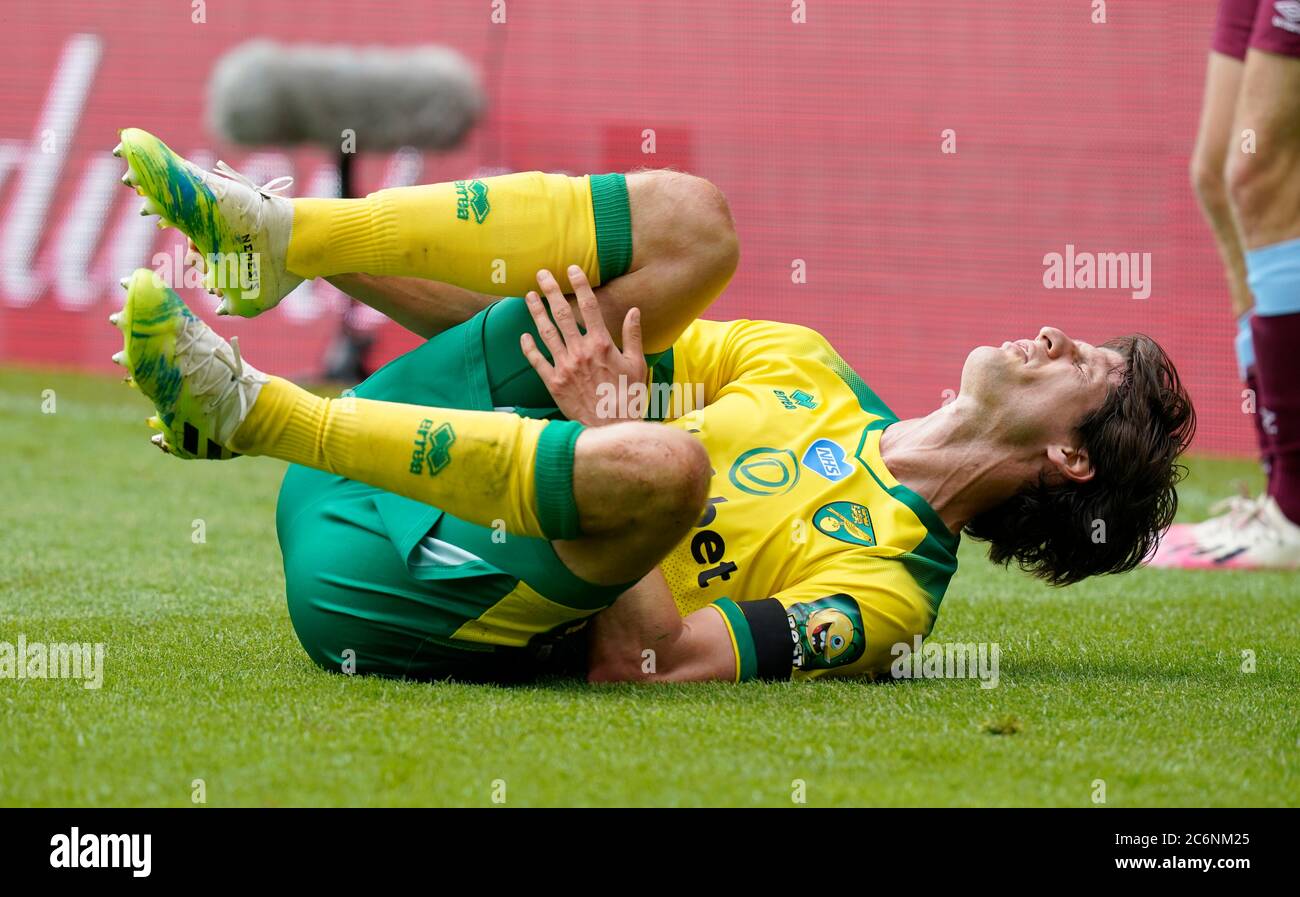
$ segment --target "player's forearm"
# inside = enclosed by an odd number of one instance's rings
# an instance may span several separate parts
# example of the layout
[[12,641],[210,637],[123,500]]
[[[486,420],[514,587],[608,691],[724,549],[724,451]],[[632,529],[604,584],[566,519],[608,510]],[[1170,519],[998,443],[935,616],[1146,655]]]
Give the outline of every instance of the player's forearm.
[[499,298],[441,282],[409,277],[343,274],[325,278],[335,287],[378,311],[418,335],[428,338],[467,320]]
[[664,647],[680,636],[681,622],[662,574],[657,567],[618,598],[613,605],[596,616],[590,630],[589,677],[590,681],[625,681],[646,676],[641,671]]
[[735,662],[725,627],[717,613],[707,608],[681,619],[661,572],[657,568],[594,619],[591,630],[588,679],[592,682],[695,682],[734,678]]

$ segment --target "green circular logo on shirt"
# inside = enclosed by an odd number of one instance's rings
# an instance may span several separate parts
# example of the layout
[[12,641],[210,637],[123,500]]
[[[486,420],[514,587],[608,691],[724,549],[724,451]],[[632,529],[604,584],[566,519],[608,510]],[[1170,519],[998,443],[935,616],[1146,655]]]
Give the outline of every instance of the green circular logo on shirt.
[[763,447],[751,449],[743,453],[734,462],[729,473],[729,479],[735,487],[746,493],[759,496],[771,496],[784,494],[790,491],[798,481],[799,469],[796,457],[792,451]]

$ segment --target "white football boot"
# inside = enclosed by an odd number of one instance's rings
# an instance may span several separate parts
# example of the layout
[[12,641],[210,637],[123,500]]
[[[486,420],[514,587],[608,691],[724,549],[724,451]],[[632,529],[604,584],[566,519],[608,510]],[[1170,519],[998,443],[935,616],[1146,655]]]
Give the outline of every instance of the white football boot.
[[252,317],[272,307],[304,280],[285,268],[293,216],[292,202],[279,194],[292,184],[292,178],[280,177],[260,187],[219,160],[214,172],[206,171],[176,154],[154,135],[131,127],[120,132],[121,142],[112,153],[125,159],[129,168],[121,180],[146,199],[140,213],[160,216],[160,226],[175,226],[189,237],[206,262],[205,286],[223,298],[217,313]]

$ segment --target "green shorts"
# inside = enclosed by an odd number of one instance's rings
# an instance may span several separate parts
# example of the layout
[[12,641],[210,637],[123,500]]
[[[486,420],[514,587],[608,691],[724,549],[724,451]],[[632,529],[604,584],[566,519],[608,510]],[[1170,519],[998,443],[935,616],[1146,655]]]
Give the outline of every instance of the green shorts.
[[[289,613],[297,635],[312,660],[329,670],[421,679],[452,678],[469,681],[519,681],[551,670],[573,674],[585,668],[585,617],[610,605],[631,583],[600,587],[577,578],[560,560],[548,540],[501,534],[456,518],[439,509],[341,477],[295,465],[286,472],[277,506],[277,530],[284,563]],[[519,334],[534,328],[523,299],[505,299],[384,366],[354,391],[361,398],[473,410],[510,409],[526,417],[560,417],[545,389],[519,350]]]

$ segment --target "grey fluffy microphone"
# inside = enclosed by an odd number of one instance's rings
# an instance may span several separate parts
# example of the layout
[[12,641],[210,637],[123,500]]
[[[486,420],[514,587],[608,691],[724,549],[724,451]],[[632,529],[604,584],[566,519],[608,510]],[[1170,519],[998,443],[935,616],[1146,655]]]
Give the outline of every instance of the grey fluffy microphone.
[[[217,62],[209,82],[208,118],[211,129],[227,142],[255,146],[313,144],[332,151],[338,159],[340,196],[352,197],[355,154],[412,147],[422,150],[445,150],[457,145],[474,125],[486,103],[474,69],[464,57],[450,48],[434,45],[393,48],[316,45],[284,45],[268,40],[253,40],[232,49]],[[356,330],[345,313],[339,333],[324,358],[324,379],[357,382],[368,374],[365,356],[374,336]]]
[[253,40],[232,49],[219,60],[209,82],[208,125],[225,140],[244,145],[290,145],[311,143],[337,151],[349,130],[355,134],[357,152],[391,150],[406,146],[436,150],[454,147],[472,127],[485,105],[476,72],[464,57],[448,47],[433,45],[392,48],[366,48],[324,45],[284,45],[268,40]]

